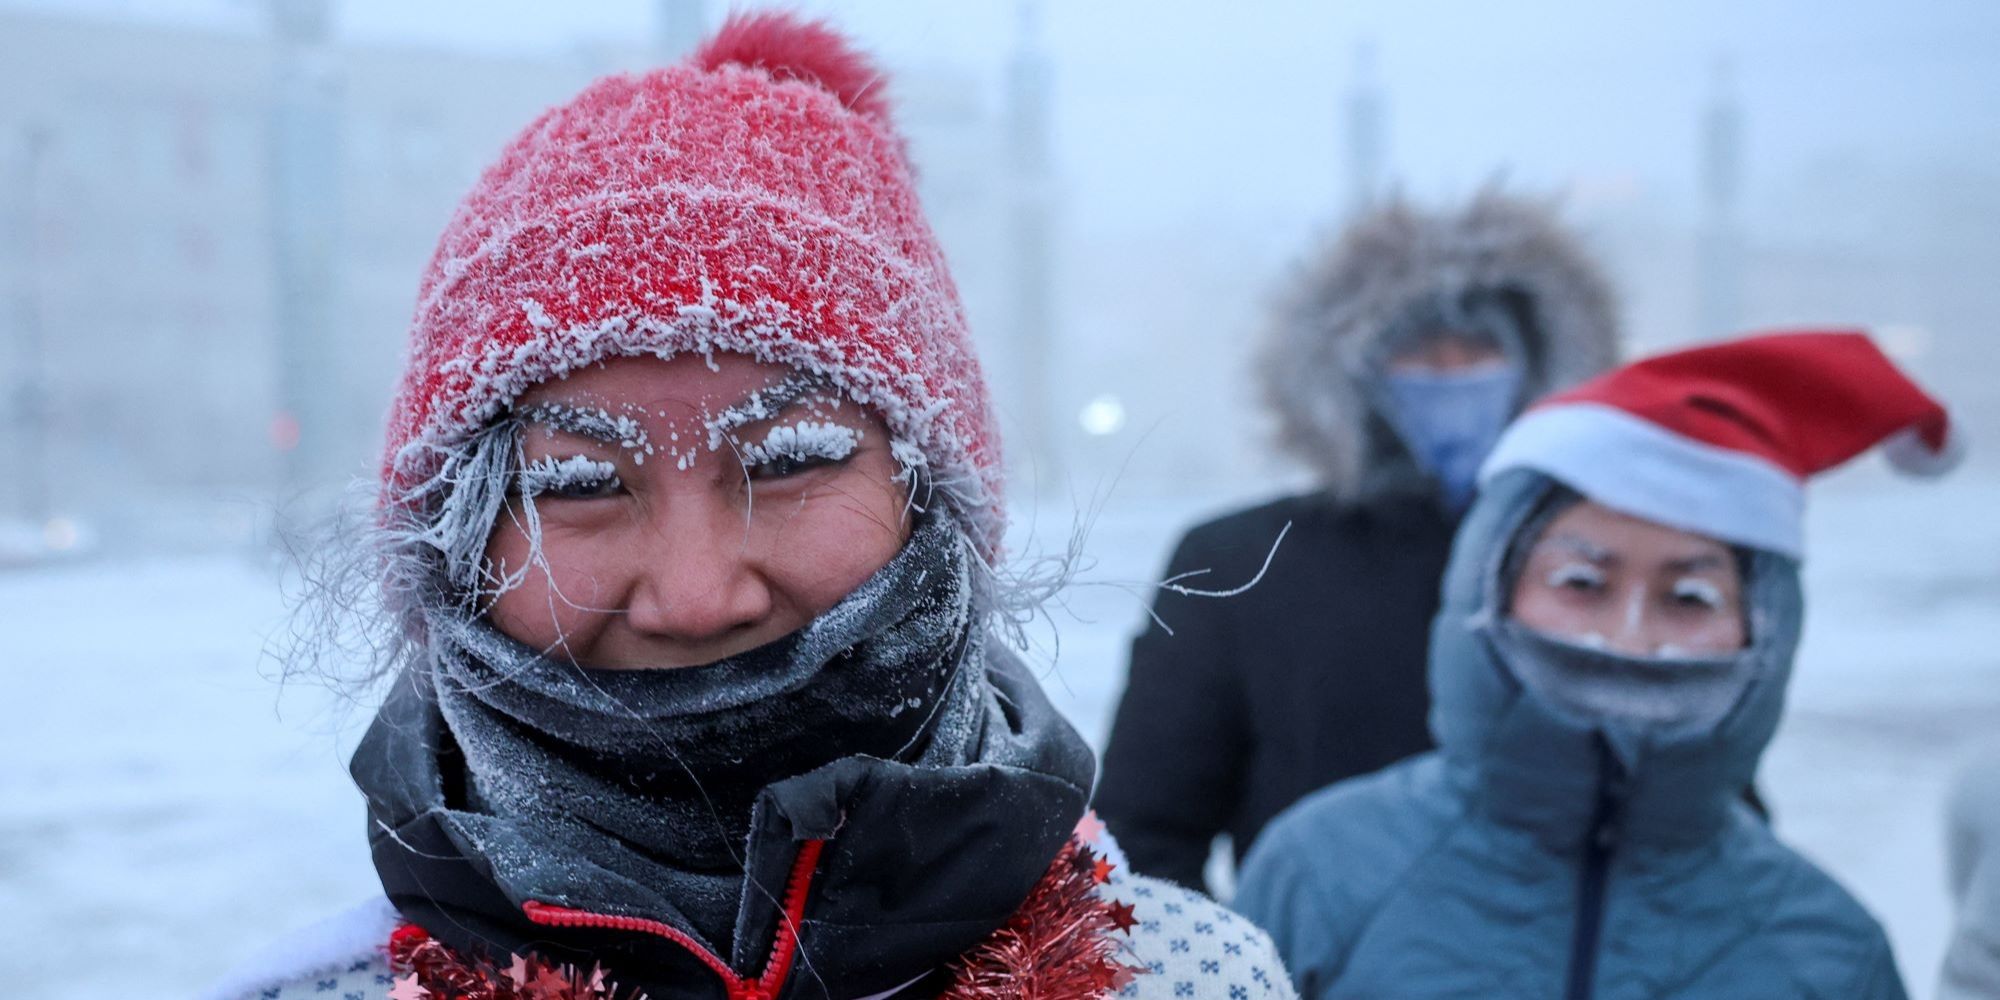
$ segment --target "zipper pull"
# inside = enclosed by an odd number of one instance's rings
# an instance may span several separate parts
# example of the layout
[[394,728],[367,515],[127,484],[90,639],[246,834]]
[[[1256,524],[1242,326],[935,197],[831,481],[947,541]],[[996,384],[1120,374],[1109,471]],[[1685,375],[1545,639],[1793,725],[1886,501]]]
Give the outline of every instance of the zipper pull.
[[1599,850],[1607,853],[1616,847],[1621,832],[1617,822],[1614,818],[1607,817],[1604,821],[1599,824],[1593,833],[1593,842]]

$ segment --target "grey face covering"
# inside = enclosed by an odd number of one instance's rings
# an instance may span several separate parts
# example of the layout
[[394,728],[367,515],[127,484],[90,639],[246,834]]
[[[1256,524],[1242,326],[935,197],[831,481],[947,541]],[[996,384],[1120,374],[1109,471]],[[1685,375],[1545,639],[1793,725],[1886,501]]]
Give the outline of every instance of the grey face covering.
[[982,722],[981,630],[974,628],[968,556],[947,517],[927,516],[891,563],[806,627],[765,647],[707,666],[653,670],[595,670],[542,656],[483,623],[440,610],[431,620],[438,705],[465,760],[465,809],[526,825],[668,900],[710,941],[729,941],[741,891],[743,849],[754,799],[768,785],[844,757],[862,755],[928,766],[963,764],[978,747]]
[[1521,684],[1554,709],[1582,726],[1611,720],[1634,728],[1662,731],[1702,731],[1713,727],[1738,703],[1755,673],[1756,658],[1747,651],[1728,656],[1709,658],[1636,657],[1575,644],[1535,630],[1508,619],[1490,627],[1491,640]]

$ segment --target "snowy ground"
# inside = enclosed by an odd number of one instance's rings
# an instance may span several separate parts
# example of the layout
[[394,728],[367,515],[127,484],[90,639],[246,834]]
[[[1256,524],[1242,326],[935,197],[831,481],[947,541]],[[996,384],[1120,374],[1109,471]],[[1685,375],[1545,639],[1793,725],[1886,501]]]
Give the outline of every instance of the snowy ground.
[[[359,801],[344,777],[343,758],[362,719],[309,688],[278,692],[261,649],[283,615],[276,573],[264,560],[239,555],[90,561],[0,573],[0,624],[12,721],[0,733],[0,937],[13,957],[4,993],[46,999],[190,995],[272,934],[371,892]],[[2000,729],[2000,519],[2000,474],[1921,488],[1864,470],[1821,489],[1813,518],[1812,621],[1788,719],[1767,759],[1763,780],[1783,834],[1845,881],[1887,923],[1915,995],[1928,996],[1949,920],[1942,884],[1939,806],[1951,769],[1975,735]],[[1092,740],[1101,743],[1122,677],[1124,646],[1140,612],[1132,584],[1155,573],[1175,530],[1216,503],[1191,500],[1121,504],[1114,499],[1089,539],[1097,564],[1059,612],[1060,661],[1046,667],[1045,683]],[[1072,518],[1067,505],[1039,511],[1041,537],[1060,542]]]

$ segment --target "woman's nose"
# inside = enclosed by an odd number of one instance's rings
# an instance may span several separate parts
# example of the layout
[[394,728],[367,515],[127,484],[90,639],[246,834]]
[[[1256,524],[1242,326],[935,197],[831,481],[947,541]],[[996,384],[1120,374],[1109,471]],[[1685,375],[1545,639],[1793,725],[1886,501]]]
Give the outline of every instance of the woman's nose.
[[755,627],[772,613],[775,594],[760,571],[743,512],[725,504],[682,497],[653,514],[630,555],[635,584],[626,608],[629,627],[650,635],[690,643],[701,643],[720,639],[735,631]]
[[1649,657],[1655,655],[1663,643],[1662,637],[1656,634],[1656,623],[1646,609],[1646,595],[1643,589],[1635,589],[1623,595],[1616,610],[1616,618],[1604,632],[1608,637],[1608,645],[1614,652],[1635,657]]

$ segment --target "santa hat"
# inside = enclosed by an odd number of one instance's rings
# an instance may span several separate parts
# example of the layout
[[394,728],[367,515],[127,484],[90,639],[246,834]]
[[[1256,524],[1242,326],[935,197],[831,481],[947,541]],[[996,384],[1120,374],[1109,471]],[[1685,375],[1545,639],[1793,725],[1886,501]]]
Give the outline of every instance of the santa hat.
[[1800,332],[1763,335],[1661,355],[1627,365],[1536,403],[1507,429],[1481,471],[1482,482],[1514,467],[1539,470],[1611,509],[1669,526],[1797,558],[1802,557],[1804,481],[1880,444],[1896,468],[1916,475],[1941,475],[1960,459],[1963,444],[1942,406],[1918,387],[1861,332]]
[[405,503],[434,476],[444,452],[463,443],[528,387],[613,356],[736,352],[818,374],[883,415],[907,464],[920,464],[981,544],[992,550],[1001,531],[999,452],[986,392],[955,288],[918,202],[904,144],[890,118],[879,71],[824,25],[781,14],[735,15],[683,65],[602,79],[529,125],[485,172],[449,222],[422,282],[411,334],[411,354],[391,416],[384,461],[385,503]]

